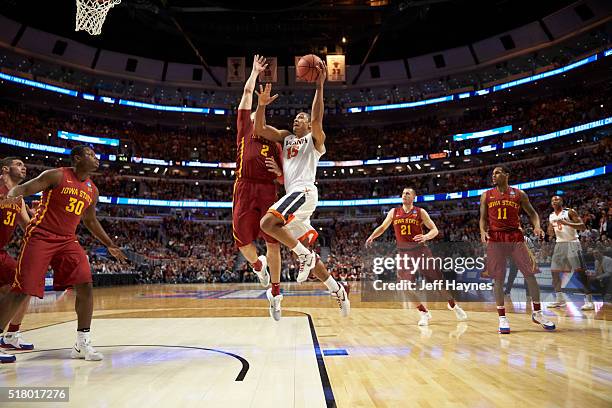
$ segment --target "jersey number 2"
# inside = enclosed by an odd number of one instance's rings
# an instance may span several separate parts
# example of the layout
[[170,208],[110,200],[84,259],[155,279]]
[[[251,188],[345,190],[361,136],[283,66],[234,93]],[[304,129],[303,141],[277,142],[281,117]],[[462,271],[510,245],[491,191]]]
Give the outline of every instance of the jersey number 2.
[[265,157],[268,157],[269,146],[267,145],[263,145],[261,149],[260,154]]
[[81,215],[82,212],[84,207],[84,202],[71,197],[69,200],[69,205],[65,207],[66,211],[77,215]]

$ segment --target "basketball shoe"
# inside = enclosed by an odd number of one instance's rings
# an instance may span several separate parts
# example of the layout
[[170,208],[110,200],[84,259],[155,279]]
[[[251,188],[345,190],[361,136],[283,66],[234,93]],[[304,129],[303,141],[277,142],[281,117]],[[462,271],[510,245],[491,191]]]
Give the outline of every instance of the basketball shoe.
[[550,331],[555,330],[556,327],[554,323],[543,316],[541,309],[540,311],[532,312],[532,321],[537,324],[539,324],[545,329]]
[[33,350],[35,346],[31,343],[28,343],[23,341],[21,336],[21,332],[17,331],[18,332],[9,332],[5,333],[3,337],[0,340],[0,347],[8,349],[21,350]]
[[594,310],[594,305],[592,301],[592,295],[588,294],[590,295],[585,295],[585,303],[581,308],[581,310],[585,311],[588,310]]
[[425,312],[419,311],[420,315],[420,318],[418,322],[418,326],[428,326],[429,322],[429,321],[432,317],[431,313],[429,311]]
[[468,319],[467,313],[457,304],[452,308],[451,307],[447,302],[447,308],[455,312],[456,317],[459,322],[464,321]]
[[282,316],[281,306],[281,302],[283,298],[282,294],[275,296],[272,295],[272,288],[268,288],[266,292],[267,298],[270,304],[269,309],[269,313],[272,318],[276,321],[280,320]]
[[71,351],[71,358],[76,359],[84,359],[87,361],[99,361],[103,359],[103,355],[99,352],[91,345],[90,340],[89,333],[78,332],[77,336],[77,340],[74,345]]
[[347,317],[350,312],[350,301],[348,295],[350,287],[347,283],[345,287],[345,283],[338,282],[339,289],[334,292],[330,292],[330,295],[337,301],[340,311],[342,317]]
[[298,255],[299,263],[299,270],[297,278],[297,282],[303,282],[307,280],[311,270],[315,267],[317,260],[316,254],[312,250],[308,254]]
[[508,319],[506,316],[500,316],[499,319],[499,328],[498,332],[501,334],[509,334],[510,332],[510,327]]
[[12,363],[16,361],[16,357],[13,355],[2,353],[0,353],[0,363]]
[[556,308],[565,307],[566,305],[566,299],[564,294],[560,292],[556,294],[556,300],[548,305],[547,307],[550,308]]
[[270,276],[267,265],[267,260],[266,256],[262,255],[261,254],[258,258],[259,262],[260,260],[262,265],[260,272],[254,269],[253,270],[258,277],[260,284],[264,287],[268,287],[270,283]]

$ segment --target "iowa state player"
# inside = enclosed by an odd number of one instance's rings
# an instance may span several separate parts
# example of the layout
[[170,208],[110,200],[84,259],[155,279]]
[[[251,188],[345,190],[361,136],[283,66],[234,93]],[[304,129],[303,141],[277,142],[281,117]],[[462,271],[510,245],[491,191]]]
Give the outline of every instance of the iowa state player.
[[[277,200],[277,189],[274,180],[281,175],[276,163],[280,163],[280,150],[275,143],[255,135],[251,112],[253,94],[258,76],[267,66],[265,58],[255,55],[251,74],[246,83],[238,110],[237,125],[237,141],[236,178],[233,195],[233,215],[232,219],[233,235],[238,248],[250,264],[257,275],[263,287],[267,287],[270,283],[269,266],[272,277],[272,287],[268,291],[276,295],[280,294],[280,271],[281,267],[280,246],[276,240],[260,230],[260,221],[268,209]],[[257,256],[257,249],[253,242],[260,236],[266,241],[266,255]]]
[[554,211],[549,215],[548,236],[554,235],[556,239],[551,265],[553,287],[556,293],[556,301],[551,303],[548,307],[564,307],[567,300],[562,292],[561,283],[561,273],[574,271],[582,284],[586,299],[585,304],[580,308],[583,310],[593,310],[594,308],[590,291],[588,278],[586,274],[586,265],[583,257],[582,248],[579,240],[577,231],[586,229],[585,225],[576,211],[573,209],[563,207],[563,201],[562,197],[556,195],[550,200]]
[[519,216],[521,208],[525,211],[534,227],[534,233],[542,239],[544,235],[540,225],[540,218],[530,203],[528,197],[524,191],[508,186],[509,172],[506,168],[500,166],[493,169],[492,178],[494,188],[483,193],[480,198],[480,223],[481,241],[487,243],[487,250],[486,271],[494,281],[496,303],[499,316],[499,333],[506,334],[510,333],[510,326],[505,313],[503,288],[505,279],[507,258],[511,257],[516,265],[523,275],[533,302],[532,321],[540,325],[547,330],[555,330],[555,325],[544,317],[541,310],[540,297],[540,292],[535,274],[539,272],[535,259],[527,247],[523,233],[521,229]]
[[18,308],[31,296],[43,297],[45,275],[50,264],[54,273],[54,285],[58,290],[72,285],[76,291],[77,339],[71,352],[71,358],[83,358],[89,361],[100,360],[104,357],[91,346],[90,337],[90,329],[93,311],[93,293],[91,269],[85,252],[78,242],[76,235],[76,229],[82,219],[86,228],[107,247],[110,254],[120,261],[125,261],[125,256],[119,248],[115,246],[102,227],[96,217],[95,207],[98,197],[98,190],[89,177],[100,166],[92,148],[84,146],[73,147],[70,155],[74,167],[61,168],[45,171],[36,178],[10,190],[7,197],[29,196],[39,192],[44,192],[34,216],[26,227],[12,290],[8,293],[0,304],[0,333]]
[[[11,189],[25,179],[27,170],[22,160],[17,157],[8,157],[0,160],[0,201],[0,237],[0,293],[5,294],[10,290],[10,286],[14,280],[17,263],[7,252],[5,248],[9,243],[18,224],[23,228],[30,220],[26,205],[21,197],[5,200],[6,196]],[[23,340],[19,331],[21,323],[28,307],[29,301],[25,301],[12,318],[7,331],[0,340],[0,347],[5,349],[32,350],[34,345]],[[14,355],[0,354],[0,362],[12,362],[16,359]]]
[[[375,229],[366,241],[366,247],[371,247],[374,240],[380,236],[393,224],[397,248],[400,255],[415,258],[427,259],[433,256],[430,249],[426,246],[426,242],[435,238],[438,234],[437,227],[424,208],[413,206],[416,198],[416,191],[411,188],[404,188],[402,195],[402,206],[390,210],[382,224]],[[458,320],[463,321],[467,319],[467,314],[459,307],[450,293],[445,289],[441,289],[440,293],[448,299],[448,308],[454,311]],[[439,269],[424,268],[419,270],[428,281],[445,279]],[[427,326],[432,315],[421,302],[417,307],[421,316],[418,325]],[[398,280],[405,280],[414,281],[416,277],[414,271],[398,270]],[[423,225],[430,231],[424,234]]]

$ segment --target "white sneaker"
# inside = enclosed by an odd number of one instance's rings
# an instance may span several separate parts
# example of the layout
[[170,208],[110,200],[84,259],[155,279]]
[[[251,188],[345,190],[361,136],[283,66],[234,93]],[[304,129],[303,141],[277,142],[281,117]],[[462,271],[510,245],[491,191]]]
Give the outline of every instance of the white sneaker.
[[418,326],[428,326],[429,322],[429,321],[432,317],[431,313],[429,311],[425,312],[419,311],[420,315],[420,318],[418,322]]
[[272,318],[276,321],[280,320],[282,316],[281,306],[281,302],[283,298],[282,294],[275,296],[272,295],[272,288],[270,288],[266,291],[266,295],[270,304],[269,309],[269,313]]
[[312,251],[310,251],[309,254],[303,255],[298,255],[299,263],[299,270],[297,278],[297,282],[303,282],[307,280],[311,270],[315,267],[316,263],[316,254]]
[[581,308],[581,310],[586,311],[590,310],[594,310],[594,306],[593,302],[585,302],[585,303]]
[[337,301],[340,311],[342,317],[347,317],[350,312],[350,301],[348,295],[349,290],[350,292],[350,288],[347,284],[345,289],[345,284],[338,282],[339,290],[335,292],[330,292],[330,295]]
[[537,324],[539,324],[545,329],[550,331],[555,330],[556,327],[554,323],[543,316],[542,311],[537,311],[532,313],[532,321]]
[[510,332],[510,327],[508,319],[506,316],[500,316],[499,319],[499,327],[498,332],[501,334],[509,334]]
[[16,357],[15,356],[10,354],[0,353],[0,363],[4,364],[5,363],[12,363],[16,361]]
[[5,333],[3,337],[0,340],[0,348],[19,350],[33,350],[35,346],[31,343],[28,343],[23,341],[21,336],[21,332],[17,331],[18,332],[9,332]]
[[468,319],[467,313],[457,304],[456,303],[454,308],[451,308],[449,304],[447,302],[447,308],[450,310],[454,311],[457,319],[457,321],[464,321]]
[[566,301],[564,300],[557,300],[554,302],[552,302],[547,305],[547,308],[558,308],[565,307],[566,305]]
[[270,276],[267,265],[267,260],[266,256],[262,255],[261,254],[258,258],[258,260],[262,262],[262,267],[260,271],[253,270],[258,277],[261,285],[264,287],[268,287],[270,283]]
[[82,344],[75,343],[71,351],[71,358],[76,359],[84,359],[87,361],[99,361],[103,359],[103,355],[99,352],[95,350],[88,341]]

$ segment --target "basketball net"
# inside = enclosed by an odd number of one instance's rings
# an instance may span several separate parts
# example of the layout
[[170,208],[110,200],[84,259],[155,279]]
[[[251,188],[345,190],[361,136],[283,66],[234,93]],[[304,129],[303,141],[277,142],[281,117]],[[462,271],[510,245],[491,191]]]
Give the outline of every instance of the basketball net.
[[107,14],[110,9],[121,2],[121,0],[76,0],[77,9],[76,18],[76,26],[75,31],[83,30],[87,32],[91,35],[99,35],[100,33]]

